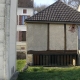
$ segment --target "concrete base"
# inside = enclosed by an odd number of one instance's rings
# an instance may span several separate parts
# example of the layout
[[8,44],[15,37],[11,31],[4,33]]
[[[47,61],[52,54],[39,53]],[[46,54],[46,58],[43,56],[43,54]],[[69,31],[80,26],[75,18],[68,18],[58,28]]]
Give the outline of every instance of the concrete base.
[[13,75],[10,80],[17,80],[19,72],[17,70]]
[[78,66],[80,66],[80,54],[78,54]]
[[27,54],[27,64],[32,64],[33,62],[33,54]]

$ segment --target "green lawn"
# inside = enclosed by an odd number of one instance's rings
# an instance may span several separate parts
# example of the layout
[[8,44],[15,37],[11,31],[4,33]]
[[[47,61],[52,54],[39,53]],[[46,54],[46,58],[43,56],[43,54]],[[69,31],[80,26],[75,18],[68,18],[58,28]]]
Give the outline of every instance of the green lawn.
[[[29,67],[25,72],[21,72],[20,73],[17,80],[80,80],[80,67],[65,67],[67,68],[60,67],[56,68],[58,67]],[[20,69],[18,66],[19,72],[20,70]],[[23,62],[25,62],[24,60]],[[18,61],[18,63],[19,63],[19,62]],[[19,66],[20,66],[20,65],[19,64]]]
[[21,71],[22,69],[26,64],[26,60],[17,60],[17,71]]

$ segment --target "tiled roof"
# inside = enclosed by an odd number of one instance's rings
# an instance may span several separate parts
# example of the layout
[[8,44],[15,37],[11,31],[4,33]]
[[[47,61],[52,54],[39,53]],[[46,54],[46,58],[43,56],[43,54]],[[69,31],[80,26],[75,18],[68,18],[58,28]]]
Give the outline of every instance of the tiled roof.
[[29,18],[24,21],[27,22],[35,22],[39,21],[38,22],[42,21],[45,22],[43,21],[48,22],[71,22],[80,23],[80,12],[77,11],[64,3],[62,1],[58,0],[58,1],[48,7],[40,12]]
[[31,0],[18,0],[18,7],[25,8],[33,8],[33,2],[35,1]]

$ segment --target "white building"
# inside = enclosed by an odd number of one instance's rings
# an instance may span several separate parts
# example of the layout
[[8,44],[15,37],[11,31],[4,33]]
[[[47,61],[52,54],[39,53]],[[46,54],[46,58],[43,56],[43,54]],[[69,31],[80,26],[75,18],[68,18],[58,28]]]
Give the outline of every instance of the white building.
[[17,11],[16,13],[17,9],[16,11],[17,7],[17,0],[0,0],[0,80],[10,80],[10,79],[16,71],[16,53],[15,55],[16,51],[16,23],[17,25],[16,21],[16,17]]
[[27,29],[25,25],[24,26],[24,21],[27,17],[28,18],[33,15],[34,12],[33,7],[33,2],[35,1],[31,0],[18,0],[18,4],[17,13],[17,52],[26,52],[26,33]]

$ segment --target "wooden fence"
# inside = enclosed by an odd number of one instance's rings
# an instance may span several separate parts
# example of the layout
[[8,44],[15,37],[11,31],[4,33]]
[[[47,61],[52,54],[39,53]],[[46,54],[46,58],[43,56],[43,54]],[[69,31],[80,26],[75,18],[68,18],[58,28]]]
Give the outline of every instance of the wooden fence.
[[72,66],[72,65],[76,66],[78,62],[77,58],[78,60],[78,58],[77,54],[33,54],[33,65],[40,66]]

